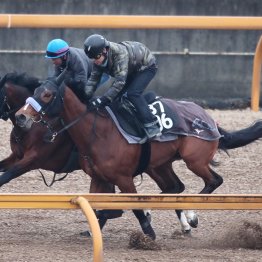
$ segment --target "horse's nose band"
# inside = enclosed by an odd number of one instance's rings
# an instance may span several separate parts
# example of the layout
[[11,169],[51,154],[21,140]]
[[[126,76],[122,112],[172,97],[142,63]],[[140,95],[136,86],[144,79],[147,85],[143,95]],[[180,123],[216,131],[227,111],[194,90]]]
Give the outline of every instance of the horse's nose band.
[[36,112],[40,112],[42,108],[40,104],[32,97],[30,97],[26,99],[26,104],[30,104],[34,109]]

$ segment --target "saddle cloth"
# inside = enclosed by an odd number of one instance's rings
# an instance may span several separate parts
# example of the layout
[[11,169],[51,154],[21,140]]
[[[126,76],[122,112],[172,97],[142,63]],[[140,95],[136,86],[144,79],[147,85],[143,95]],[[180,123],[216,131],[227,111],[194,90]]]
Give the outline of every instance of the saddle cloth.
[[[192,102],[182,101],[177,101],[161,98],[156,98],[149,103],[149,107],[158,120],[161,128],[162,135],[155,138],[152,140],[162,142],[171,141],[176,139],[180,136],[191,136],[199,138],[207,141],[218,140],[221,136],[218,130],[215,122],[203,108]],[[130,144],[135,144],[142,140],[140,136],[128,131],[122,123],[122,119],[118,112],[114,108],[106,107],[106,109],[115,123],[119,131]]]

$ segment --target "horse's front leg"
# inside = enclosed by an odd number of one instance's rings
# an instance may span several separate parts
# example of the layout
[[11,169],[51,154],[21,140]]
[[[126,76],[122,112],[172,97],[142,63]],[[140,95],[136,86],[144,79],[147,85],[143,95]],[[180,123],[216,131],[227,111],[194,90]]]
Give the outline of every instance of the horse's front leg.
[[0,162],[0,172],[4,172],[6,171],[13,166],[18,159],[17,158],[15,154],[13,153],[12,152],[9,156],[1,161]]
[[[92,178],[91,180],[90,189],[90,193],[115,193],[115,186],[112,184],[96,178]],[[100,227],[101,231],[102,230],[108,219],[112,219],[117,218],[122,216],[123,212],[123,210],[96,210],[96,216],[97,216]]]
[[[149,218],[145,213],[144,210],[137,209],[133,209],[135,210],[132,210],[134,214],[138,220],[142,229],[143,233],[148,236],[152,239],[154,240],[156,239],[156,235],[151,225],[151,222]],[[116,183],[122,193],[137,193],[132,177],[124,177],[120,179]]]
[[0,187],[14,179],[36,168],[35,167],[36,158],[34,155],[28,156],[30,155],[25,155],[22,159],[18,161],[11,167],[5,172],[1,175],[0,176]]

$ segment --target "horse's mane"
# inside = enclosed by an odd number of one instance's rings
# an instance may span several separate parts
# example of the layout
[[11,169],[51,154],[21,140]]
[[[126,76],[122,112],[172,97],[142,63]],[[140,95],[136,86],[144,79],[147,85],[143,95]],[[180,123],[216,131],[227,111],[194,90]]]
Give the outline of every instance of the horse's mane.
[[32,92],[38,87],[42,84],[41,83],[39,79],[35,77],[30,76],[26,73],[21,73],[14,72],[10,73],[7,73],[0,81],[0,88],[2,88],[6,82],[10,82],[16,85],[19,85],[25,87],[30,91]]

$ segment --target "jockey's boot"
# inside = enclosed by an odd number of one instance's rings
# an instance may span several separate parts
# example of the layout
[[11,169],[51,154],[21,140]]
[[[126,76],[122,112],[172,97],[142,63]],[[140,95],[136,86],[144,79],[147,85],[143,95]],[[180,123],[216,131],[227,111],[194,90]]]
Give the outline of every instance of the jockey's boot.
[[159,136],[161,135],[160,126],[158,120],[155,120],[155,121],[148,123],[144,124],[144,129],[148,139],[151,139],[155,137],[155,136]]

